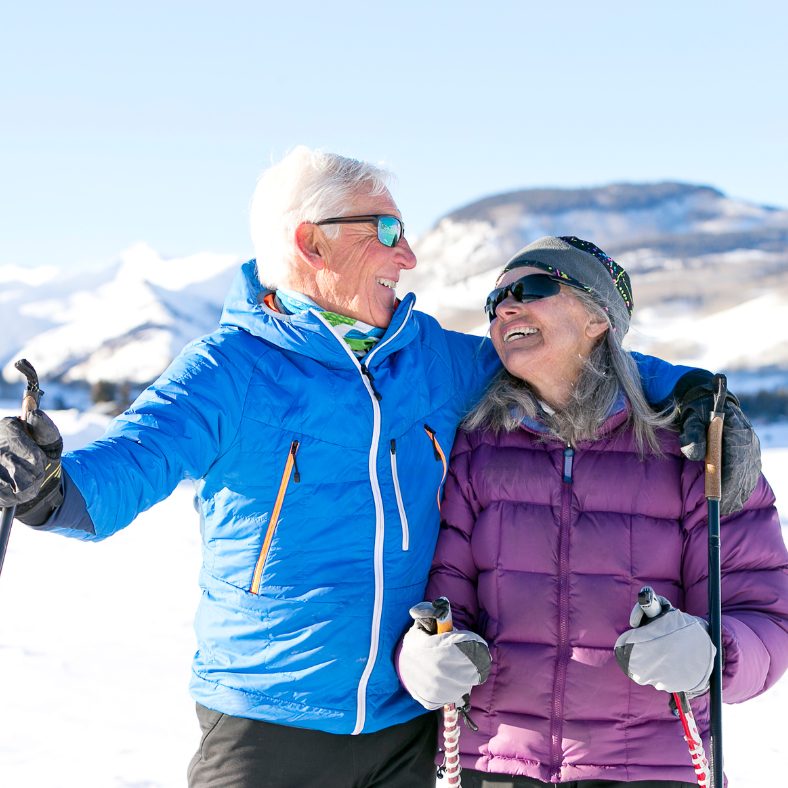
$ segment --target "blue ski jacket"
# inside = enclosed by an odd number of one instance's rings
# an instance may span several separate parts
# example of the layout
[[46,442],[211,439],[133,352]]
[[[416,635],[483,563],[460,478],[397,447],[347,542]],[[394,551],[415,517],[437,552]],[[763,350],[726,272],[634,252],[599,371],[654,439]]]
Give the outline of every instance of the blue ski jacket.
[[[203,533],[202,599],[194,622],[199,646],[194,659],[191,694],[200,704],[227,714],[341,734],[373,732],[425,713],[400,685],[392,661],[396,643],[410,623],[408,608],[422,600],[439,529],[439,504],[456,427],[500,363],[489,340],[443,330],[433,318],[414,310],[414,295],[403,298],[383,338],[361,363],[316,310],[289,316],[268,309],[253,260],[242,267],[232,287],[217,331],[190,344],[129,410],[111,423],[103,439],[63,457],[65,501],[42,528],[89,540],[105,539],[169,494],[184,478],[195,481]],[[644,357],[640,368],[651,401],[664,400],[687,369]]]

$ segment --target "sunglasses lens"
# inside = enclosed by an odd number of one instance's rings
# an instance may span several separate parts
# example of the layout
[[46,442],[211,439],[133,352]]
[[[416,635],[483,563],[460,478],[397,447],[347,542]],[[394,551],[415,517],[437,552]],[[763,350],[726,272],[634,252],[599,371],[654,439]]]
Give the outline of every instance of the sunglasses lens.
[[560,283],[552,277],[544,274],[533,274],[525,277],[507,286],[492,291],[487,299],[485,309],[491,322],[495,319],[498,306],[510,295],[518,302],[528,302],[558,294],[560,290]]
[[508,290],[508,288],[497,288],[488,295],[485,307],[485,310],[488,314],[490,321],[495,320],[495,313],[498,306],[505,298]]
[[395,247],[402,236],[402,223],[395,217],[383,216],[378,221],[377,234],[379,242],[388,247]]
[[537,299],[554,295],[560,293],[560,283],[554,278],[548,275],[542,274],[536,274],[517,281],[514,287],[518,288],[517,301]]

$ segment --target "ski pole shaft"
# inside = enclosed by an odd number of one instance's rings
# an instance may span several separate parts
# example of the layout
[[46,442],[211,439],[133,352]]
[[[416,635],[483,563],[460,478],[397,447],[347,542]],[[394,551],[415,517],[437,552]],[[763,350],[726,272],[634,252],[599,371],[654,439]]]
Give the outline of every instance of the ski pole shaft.
[[[455,704],[449,704],[443,707],[444,739],[444,773],[449,786],[461,786],[459,750],[459,738],[460,732],[458,711]],[[452,632],[453,625],[450,605],[448,599],[442,597],[434,603],[435,609],[441,609],[442,613],[436,620],[438,633]]]
[[16,506],[12,506],[2,510],[2,516],[0,519],[0,573],[2,573],[3,564],[10,535],[11,527],[14,519]]
[[[672,693],[676,708],[676,713],[680,717],[689,749],[690,756],[700,788],[709,788],[710,784],[711,773],[709,764],[689,701],[684,692]],[[646,586],[638,593],[638,603],[648,619],[652,619],[660,615],[662,611],[662,606],[657,595],[650,586]]]
[[716,651],[710,682],[710,756],[712,788],[723,788],[722,725],[722,678],[721,571],[720,504],[721,494],[723,410],[727,392],[725,375],[715,375],[713,381],[714,405],[707,436],[707,445],[705,491],[708,508],[708,589],[709,611],[709,634]]
[[[42,393],[38,386],[38,377],[32,365],[25,359],[21,359],[15,363],[15,367],[26,376],[28,383],[22,402],[21,417],[22,422],[26,423],[27,415],[29,411],[37,408]],[[1,574],[10,537],[11,529],[15,515],[16,507],[12,506],[3,509],[0,519],[0,574]]]

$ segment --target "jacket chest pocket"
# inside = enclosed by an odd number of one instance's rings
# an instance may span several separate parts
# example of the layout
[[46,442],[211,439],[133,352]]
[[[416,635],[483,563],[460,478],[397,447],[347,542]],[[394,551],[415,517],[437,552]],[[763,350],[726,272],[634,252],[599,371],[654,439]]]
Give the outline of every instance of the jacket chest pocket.
[[[402,551],[409,551],[410,533],[407,514],[403,499],[398,463],[398,453],[396,439],[390,439],[390,454],[391,472],[400,520],[402,536]],[[423,425],[425,436],[422,440],[429,441],[427,449],[437,462],[441,464],[441,478],[436,490],[436,502],[439,508],[441,489],[447,474],[447,461],[435,431],[427,425]],[[408,465],[406,460],[406,465],[401,469],[405,474],[406,480],[413,484],[415,476],[418,476],[418,481],[423,484],[425,476],[421,475],[427,468],[420,464],[418,472]],[[424,457],[424,446],[418,445],[420,457]]]
[[259,556],[256,564],[250,591],[255,594],[259,593],[260,584],[266,561],[274,536],[279,519],[291,476],[296,484],[301,481],[296,461],[296,457],[300,443],[294,439],[290,447],[274,506]]

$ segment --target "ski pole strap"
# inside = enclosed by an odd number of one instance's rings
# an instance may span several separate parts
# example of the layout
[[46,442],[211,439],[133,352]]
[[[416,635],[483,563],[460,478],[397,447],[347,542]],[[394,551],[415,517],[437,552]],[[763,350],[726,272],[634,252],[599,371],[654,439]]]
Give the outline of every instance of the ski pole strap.
[[727,394],[727,385],[726,376],[718,374],[714,376],[712,384],[714,392],[714,410],[711,415],[711,421],[708,429],[705,482],[705,496],[708,500],[721,501],[721,474],[722,440],[724,413],[724,405]]
[[[444,735],[444,759],[441,776],[445,778],[448,786],[452,788],[461,788],[461,770],[459,754],[459,744],[460,728],[458,722],[458,710],[454,703],[444,706],[443,711]],[[437,630],[439,634],[453,631],[453,624],[449,600],[445,597],[441,597],[433,602],[433,606],[436,611]]]
[[711,771],[690,705],[685,693],[672,693],[677,715],[681,719],[692,762],[700,788],[709,788],[711,779]]

